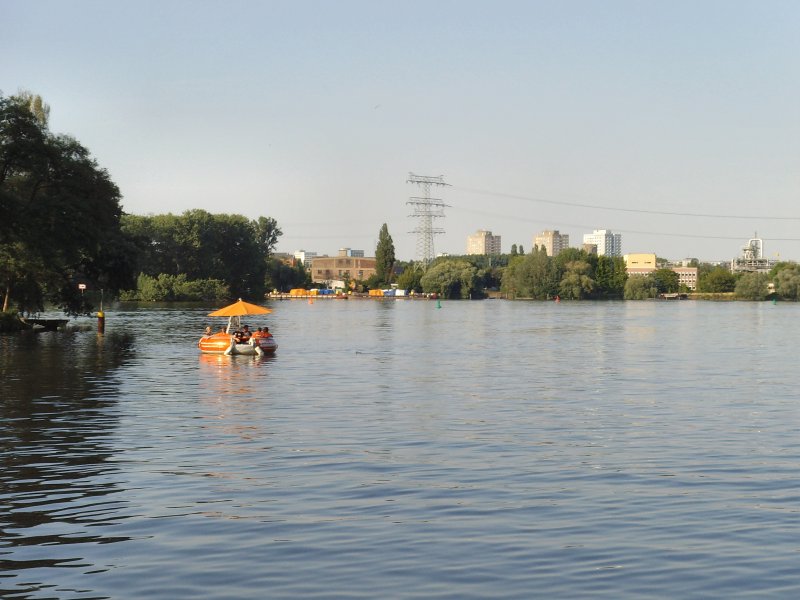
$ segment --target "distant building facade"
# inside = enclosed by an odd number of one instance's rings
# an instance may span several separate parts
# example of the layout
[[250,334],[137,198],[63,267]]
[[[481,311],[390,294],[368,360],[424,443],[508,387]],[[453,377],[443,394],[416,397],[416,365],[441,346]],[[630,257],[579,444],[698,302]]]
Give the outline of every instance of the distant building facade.
[[597,247],[597,254],[605,256],[622,256],[622,247],[621,234],[615,234],[610,230],[594,230],[593,233],[583,235],[583,244],[595,244]]
[[302,262],[305,267],[308,267],[315,256],[319,255],[315,252],[308,252],[302,249],[294,252],[294,258]]
[[494,236],[491,231],[483,230],[479,230],[474,234],[467,237],[467,255],[486,255],[501,254],[501,236]]
[[648,274],[651,273],[657,269],[656,262],[656,254],[652,253],[636,253],[632,254],[628,254],[623,257],[626,267],[626,272],[630,275]]
[[348,248],[339,248],[339,256],[358,257],[364,257],[365,255],[364,250],[359,250]]
[[[633,254],[628,254],[623,257],[626,265],[626,273],[630,276],[644,276],[653,273],[658,269],[656,253],[635,253]],[[697,286],[698,270],[696,267],[667,267],[678,275],[678,283],[691,290],[695,290]]]
[[682,285],[693,291],[697,289],[698,271],[698,267],[671,267],[671,270],[678,274],[678,281],[679,285]]
[[376,273],[376,259],[372,257],[362,257],[340,256],[335,257],[317,256],[311,261],[311,275],[313,283],[328,283],[335,280],[343,280],[348,274],[351,279],[365,280]]
[[544,247],[548,256],[553,257],[557,256],[561,251],[569,247],[569,236],[566,234],[562,234],[557,230],[544,230],[538,235],[534,237],[533,246]]

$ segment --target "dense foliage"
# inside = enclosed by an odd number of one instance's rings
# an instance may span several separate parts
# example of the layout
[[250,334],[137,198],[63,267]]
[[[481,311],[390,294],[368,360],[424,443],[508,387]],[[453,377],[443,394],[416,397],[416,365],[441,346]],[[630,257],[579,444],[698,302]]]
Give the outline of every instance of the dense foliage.
[[113,293],[131,283],[134,274],[120,231],[120,192],[105,170],[100,168],[87,149],[70,136],[51,134],[47,122],[49,109],[38,96],[24,93],[17,96],[0,97],[0,282],[2,286],[4,311],[12,305],[20,311],[41,310],[46,303],[53,303],[71,313],[85,312],[91,307],[77,286],[82,283],[90,290],[101,288]]
[[460,259],[436,260],[425,272],[421,277],[420,282],[423,292],[437,294],[444,298],[455,298],[466,299],[478,297],[482,297],[482,291],[479,285],[478,271],[476,267],[466,260]]
[[724,293],[734,291],[737,279],[736,275],[726,268],[717,266],[708,271],[699,273],[697,285],[697,291],[707,293]]
[[774,277],[775,291],[778,297],[788,300],[800,300],[800,265],[794,263],[784,264],[785,266],[777,270]]
[[137,272],[153,278],[163,275],[174,276],[183,275],[189,280],[217,280],[223,282],[232,297],[260,298],[275,282],[267,277],[276,271],[269,258],[281,233],[274,219],[264,217],[251,221],[240,215],[212,214],[195,208],[180,215],[169,214],[150,216],[125,215],[122,220],[122,231],[135,247]]
[[750,272],[742,275],[738,280],[735,287],[736,296],[742,299],[749,300],[765,300],[769,293],[768,285],[769,281],[769,277],[767,273]]
[[575,248],[570,248],[561,252],[555,257],[549,257],[544,248],[535,247],[529,254],[512,256],[502,276],[501,289],[511,298],[551,299],[557,296],[568,299],[622,298],[627,277],[625,270],[624,260],[620,257],[597,256]]

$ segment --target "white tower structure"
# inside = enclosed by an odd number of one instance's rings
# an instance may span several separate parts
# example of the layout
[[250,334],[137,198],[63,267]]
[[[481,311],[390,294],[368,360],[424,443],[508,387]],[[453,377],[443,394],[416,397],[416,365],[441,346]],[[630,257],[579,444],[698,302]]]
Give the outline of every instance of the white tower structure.
[[433,219],[445,216],[443,209],[448,206],[440,199],[431,197],[431,186],[447,186],[442,176],[435,177],[431,176],[421,176],[410,172],[406,183],[417,184],[422,190],[422,196],[410,197],[407,204],[414,206],[414,213],[409,216],[421,219],[419,226],[411,232],[417,234],[417,245],[416,249],[418,258],[426,269],[434,257],[434,247],[433,238],[435,234],[445,233],[443,229],[433,227]]
[[763,240],[757,237],[757,232],[755,236],[749,240],[747,245],[742,248],[742,257],[746,260],[758,260],[763,258]]

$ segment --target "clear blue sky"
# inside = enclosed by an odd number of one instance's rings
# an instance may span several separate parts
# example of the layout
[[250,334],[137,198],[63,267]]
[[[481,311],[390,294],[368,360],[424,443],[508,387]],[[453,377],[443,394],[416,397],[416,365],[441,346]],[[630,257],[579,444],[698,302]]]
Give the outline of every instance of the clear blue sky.
[[[120,187],[127,213],[180,213],[190,208],[276,218],[284,233],[277,249],[335,253],[343,245],[373,253],[381,224],[387,223],[400,259],[414,259],[416,222],[406,200],[419,192],[405,182],[408,173],[445,176],[446,217],[435,222],[447,232],[436,237],[436,252],[464,253],[467,235],[484,228],[502,236],[504,252],[515,242],[529,251],[534,234],[548,227],[570,234],[574,246],[594,227],[623,233],[623,252],[653,252],[668,258],[731,259],[756,230],[765,241],[765,254],[800,261],[800,2],[793,1],[396,1],[69,1],[1,0],[0,89],[8,96],[23,88],[42,95],[51,108],[51,130],[78,138]],[[689,214],[754,216],[745,220]]]

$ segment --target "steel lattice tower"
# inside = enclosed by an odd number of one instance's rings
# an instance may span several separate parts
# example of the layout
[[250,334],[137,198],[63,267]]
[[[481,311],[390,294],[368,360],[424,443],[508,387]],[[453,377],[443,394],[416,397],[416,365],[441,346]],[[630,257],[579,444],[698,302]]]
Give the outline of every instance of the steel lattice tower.
[[435,177],[431,176],[421,176],[410,173],[406,183],[418,184],[422,189],[422,197],[410,197],[407,204],[415,207],[412,216],[420,219],[419,226],[411,232],[417,234],[417,256],[426,270],[434,257],[434,244],[433,239],[434,235],[444,233],[444,229],[433,227],[433,218],[444,217],[444,208],[448,206],[440,199],[431,197],[431,186],[447,186],[442,176]]

